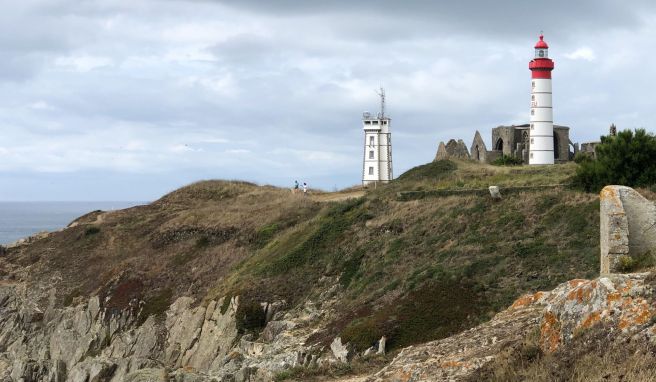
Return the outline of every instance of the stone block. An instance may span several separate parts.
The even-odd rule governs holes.
[[[618,272],[619,259],[623,256],[638,257],[649,251],[656,252],[656,205],[642,196],[632,188],[624,186],[611,185],[605,187],[600,194],[600,232],[601,266],[600,273],[604,275]]]

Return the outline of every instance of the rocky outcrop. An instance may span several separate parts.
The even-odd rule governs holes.
[[[656,325],[652,319],[656,313],[653,287],[645,274],[614,275],[593,280],[573,280],[563,284],[550,292],[543,292],[522,296],[508,309],[496,315],[491,321],[451,337],[403,349],[388,366],[366,380],[371,381],[456,381],[470,377],[474,371],[496,358],[503,349],[520,342],[531,332],[538,331],[540,348],[546,352],[553,352],[561,346],[567,345],[577,334],[599,323],[604,323],[617,331],[643,341],[656,341]]]
[[[626,271],[620,261],[624,256],[628,259],[634,259],[648,252],[656,252],[656,205],[642,196],[631,187],[612,185],[604,187],[600,194],[600,218],[601,274],[607,274],[617,272]]]
[[[312,301],[286,312],[279,310],[284,302],[264,303],[263,308],[270,319],[259,338],[249,335],[240,335],[237,326],[238,297],[215,300],[199,305],[190,297],[179,297],[162,316],[151,316],[142,322],[137,310],[111,311],[105,310],[98,296],[91,297],[86,303],[72,307],[56,308],[51,300],[44,308],[39,305],[46,300],[22,283],[3,283],[0,287],[0,380],[49,381],[202,381],[214,379],[218,381],[271,381],[277,372],[297,366],[307,366],[336,361],[330,354],[323,356],[325,348],[315,344],[306,345],[305,341],[330,314],[339,288],[337,279],[325,277],[320,285],[322,309],[318,309]]]
[[[462,140],[458,140],[450,139],[446,145],[442,142],[440,142],[434,161],[452,159],[470,159],[470,155],[468,150],[465,144]]]

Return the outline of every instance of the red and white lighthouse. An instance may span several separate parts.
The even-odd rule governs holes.
[[[548,46],[541,33],[539,40],[535,46],[535,58],[530,61],[529,65],[532,75],[530,130],[529,164],[533,165],[548,164],[554,164],[554,141],[552,101],[552,93],[551,72],[554,68],[554,62],[548,56]]]

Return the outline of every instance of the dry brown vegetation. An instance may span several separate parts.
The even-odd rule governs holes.
[[[578,334],[568,346],[564,346],[552,354],[545,354],[540,351],[537,341],[537,335],[531,336],[523,343],[507,349],[492,362],[476,372],[468,381],[474,382],[483,380],[499,382],[522,381],[548,382],[555,381],[564,381],[585,382],[589,381],[632,382],[645,382],[656,381],[656,345],[644,339],[634,338],[613,332],[611,328],[599,325]]]

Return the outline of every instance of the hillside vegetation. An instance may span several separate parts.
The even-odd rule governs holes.
[[[576,170],[576,164],[541,167],[496,167],[467,162],[440,161],[414,168],[389,185],[367,191],[363,197],[332,202],[292,194],[289,190],[230,181],[204,181],[182,188],[149,205],[108,213],[95,212],[78,219],[72,227],[29,245],[10,249],[1,261],[4,277],[36,282],[57,273],[56,301],[67,306],[94,294],[113,296],[104,303],[111,308],[124,309],[132,298],[144,299],[146,314],[160,314],[176,296],[194,296],[199,303],[223,296],[241,296],[241,330],[257,333],[264,321],[258,316],[258,303],[284,300],[289,308],[308,298],[314,284],[326,276],[338,277],[341,288],[341,312],[324,331],[315,334],[310,340],[327,344],[338,334],[362,351],[386,334],[391,349],[450,335],[486,320],[524,292],[549,289],[566,280],[596,276],[599,266],[599,196],[572,190],[565,186],[531,189],[512,193],[497,201],[485,196],[464,193],[402,202],[397,196],[398,191],[463,190],[498,185],[504,187],[567,184]]]

